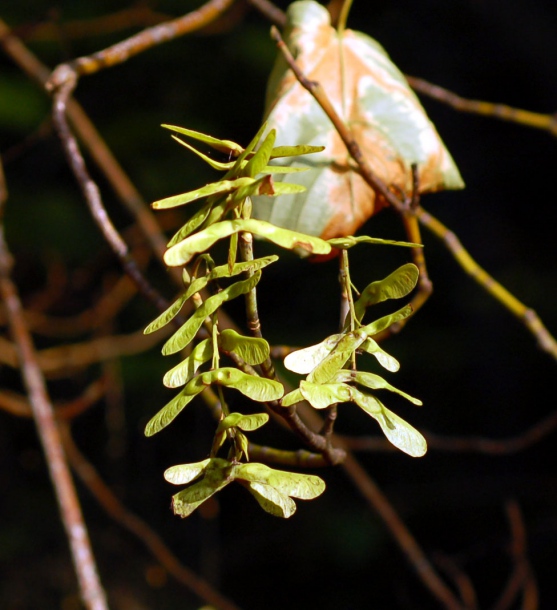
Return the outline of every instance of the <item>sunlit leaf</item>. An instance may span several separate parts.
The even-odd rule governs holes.
[[[413,263],[408,263],[399,268],[382,280],[376,281],[368,285],[362,292],[360,296],[354,304],[355,313],[358,320],[362,319],[365,313],[366,308],[389,299],[398,299],[406,296],[415,288],[418,278],[419,272],[417,267]]]
[[[413,427],[397,415],[386,408],[375,396],[367,395],[353,389],[353,396],[354,400],[364,411],[377,420],[386,438],[395,446],[412,457],[421,457],[427,452],[427,444],[425,438]]]
[[[189,344],[193,339],[207,317],[214,313],[224,302],[228,301],[248,292],[255,287],[261,276],[261,272],[257,271],[254,275],[247,279],[233,284],[215,295],[208,298],[204,301],[202,306],[197,309],[176,333],[173,334],[163,346],[162,353],[166,355],[178,352]]]
[[[299,66],[309,80],[320,83],[338,114],[343,118],[371,167],[386,184],[408,194],[412,192],[412,163],[418,165],[420,193],[446,188],[461,188],[463,184],[456,166],[418,100],[399,71],[379,44],[364,34],[346,29],[341,35],[330,26],[330,18],[326,7],[315,2],[293,2],[288,9],[284,37]],[[384,204],[358,173],[354,171],[345,146],[328,118],[315,100],[297,81],[279,52],[269,83],[267,97],[267,119],[269,128],[277,131],[276,146],[296,142],[325,146],[325,150],[302,162],[314,170],[310,172],[295,175],[293,182],[307,186],[307,192],[273,201],[258,197],[254,202],[254,216],[287,228],[328,238],[352,234],[375,212]],[[299,159],[287,158],[279,162],[288,165],[301,163]]]
[[[297,350],[287,355],[284,359],[284,366],[289,370],[301,374],[308,374],[330,353],[343,335],[339,334],[335,334],[328,337],[321,343]]]
[[[168,371],[163,378],[163,384],[170,388],[179,387],[189,382],[202,364],[209,361],[213,356],[213,346],[210,339],[205,339],[197,344],[186,358],[180,363]]]
[[[342,403],[351,401],[351,388],[343,383],[328,383],[324,384],[300,381],[300,390],[304,398],[316,409],[324,409],[335,403]]]
[[[220,344],[223,350],[229,352],[234,352],[239,356],[247,363],[251,365],[258,365],[265,361],[270,355],[270,347],[266,340],[258,338],[242,336],[232,329],[226,329],[221,332],[220,339]]]

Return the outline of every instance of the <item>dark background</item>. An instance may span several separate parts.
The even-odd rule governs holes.
[[[214,426],[200,403],[186,410],[170,428],[150,440],[143,437],[143,425],[172,395],[162,387],[161,376],[170,366],[157,349],[119,362],[126,427],[118,429],[119,451],[110,453],[111,433],[106,424],[106,406],[100,403],[73,424],[77,443],[129,507],[155,527],[184,562],[214,582],[243,608],[404,609],[437,607],[416,578],[386,529],[339,470],[325,470],[328,490],[318,501],[298,503],[298,513],[287,522],[269,517],[238,487],[219,494],[217,517],[195,515],[182,522],[168,511],[172,489],[161,476],[168,465],[205,458]],[[215,180],[215,174],[170,140],[160,123],[173,123],[246,144],[260,125],[267,76],[276,53],[264,19],[252,9],[229,31],[181,38],[79,82],[76,95],[148,202]],[[418,428],[448,437],[473,435],[501,439],[519,435],[555,410],[556,363],[538,348],[525,328],[466,275],[439,242],[424,230],[425,249],[435,292],[423,311],[384,347],[401,361],[401,371],[387,379],[425,402],[419,411],[390,396],[388,404]],[[360,457],[427,552],[448,554],[473,578],[482,609],[492,606],[513,566],[508,554],[510,537],[504,506],[511,498],[519,503],[527,530],[529,556],[539,587],[542,610],[557,607],[554,572],[557,561],[557,465],[554,433],[521,453],[499,456],[432,450],[419,461],[398,453],[364,453]],[[421,99],[458,165],[468,187],[464,191],[425,196],[423,206],[455,231],[477,261],[540,315],[550,330],[557,332],[557,277],[555,243],[557,141],[547,132],[457,112],[434,101]],[[403,72],[430,80],[469,98],[491,100],[543,113],[557,110],[557,7],[553,1],[531,0],[376,1],[356,0],[348,24],[377,38]],[[15,277],[25,302],[31,307],[48,283],[47,268],[64,265],[74,289],[54,303],[50,313],[66,317],[86,309],[99,294],[103,279],[120,273],[87,213],[51,128],[49,100],[4,56],[0,55],[0,146],[10,193],[5,219],[7,239],[16,260]],[[0,411],[0,607],[11,610],[77,608],[76,586],[57,509],[32,423]],[[262,319],[270,340],[306,344],[335,331],[337,315],[336,263],[314,266],[287,256],[285,263],[270,269],[261,287]],[[201,605],[184,588],[161,575],[143,546],[106,517],[84,488],[79,488],[103,580],[114,608],[196,608]],[[48,66],[102,49],[138,29],[73,39],[63,35],[39,41],[37,25],[92,18],[133,5],[129,2],[28,1],[3,3],[0,15]],[[409,255],[401,249],[377,247],[353,255],[353,279],[359,287],[390,272]],[[145,326],[156,313],[137,296],[116,320],[115,333],[131,332]],[[358,435],[378,433],[375,423],[352,407],[341,410],[338,430]],[[385,211],[363,228],[364,233],[387,238],[404,238],[396,215]],[[49,381],[53,399],[72,398],[96,373],[88,370],[75,377]],[[104,202],[119,228],[124,229],[132,222],[101,178]],[[163,0],[149,5],[174,17],[198,6],[198,2]],[[269,431],[258,439],[282,447],[298,447],[284,432]],[[0,384],[7,389],[21,390],[18,374],[4,365],[0,370]],[[171,298],[173,288],[155,264],[149,277]],[[36,337],[39,348],[52,345],[52,339]]]

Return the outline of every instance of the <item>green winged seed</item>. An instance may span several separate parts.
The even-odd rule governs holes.
[[[231,193],[231,202],[236,204],[241,203],[248,197],[252,197],[258,195],[266,195],[271,196],[275,194],[274,183],[271,175],[265,175],[258,179],[250,179],[252,182],[241,187]]]
[[[354,400],[361,408],[378,422],[385,436],[394,446],[413,457],[421,457],[427,452],[427,443],[424,437],[414,428],[404,420],[394,413],[389,410],[374,396],[366,395],[353,389]]]
[[[226,265],[217,266],[204,276],[197,278],[189,285],[185,295],[186,299],[190,297],[197,292],[201,291],[208,283],[209,281],[222,278],[230,278],[245,272],[255,272],[278,260],[278,256],[272,255],[270,256],[234,264],[231,269]]]
[[[165,209],[175,207],[186,204],[211,195],[221,195],[231,193],[236,190],[249,185],[253,183],[253,179],[248,177],[242,177],[232,181],[224,180],[208,184],[196,190],[169,197],[155,202],[151,204],[154,209]]]
[[[301,499],[313,499],[322,494],[325,489],[325,483],[319,476],[291,472],[273,469],[266,465],[259,463],[251,462],[240,464],[236,467],[235,474],[236,478],[252,482],[257,482],[269,485],[277,489],[283,494]]]
[[[191,342],[202,325],[206,317],[212,314],[225,302],[247,293],[257,284],[261,277],[261,272],[257,271],[254,275],[247,279],[233,284],[215,295],[210,297],[204,301],[202,306],[197,309],[187,321],[163,346],[162,353],[165,355],[176,353],[185,347]]]
[[[348,249],[360,243],[365,243],[377,245],[391,245],[403,247],[421,248],[424,245],[415,243],[393,240],[389,240],[367,236],[345,236],[343,237],[333,238],[328,240],[332,247],[340,249]]]
[[[245,161],[255,148],[259,142],[264,132],[266,131],[267,125],[264,123],[260,128],[257,133],[252,140],[248,145],[244,151],[238,156],[234,165],[225,177],[226,178],[239,175],[242,173],[242,170],[245,165],[244,161]]]
[[[307,500],[315,499],[325,491],[326,484],[319,476],[276,470],[272,470],[268,480],[269,484],[276,488],[283,494],[300,499]]]
[[[266,340],[258,338],[242,336],[232,329],[226,329],[221,332],[220,339],[220,344],[222,349],[227,352],[233,352],[242,358],[247,364],[254,365],[260,364],[270,357],[270,347]]]
[[[269,132],[258,150],[242,170],[241,174],[244,176],[248,176],[253,178],[259,174],[267,165],[270,158],[276,137],[276,130],[269,130]]]
[[[244,431],[252,431],[259,428],[268,422],[270,416],[266,413],[262,413],[247,415],[236,413],[231,413],[220,422],[216,432],[220,432],[226,430],[232,427],[237,427]]]
[[[274,182],[273,184],[274,196],[287,195],[299,193],[303,192],[306,188],[304,186],[296,184],[283,182]],[[306,171],[307,168],[295,168],[296,170],[301,171]],[[277,172],[280,173],[288,173],[286,172]]]
[[[223,163],[212,159],[184,141],[180,138],[174,135],[170,136],[177,142],[195,154],[208,164],[214,169],[221,171],[226,171],[230,169],[234,165],[234,161]]]
[[[231,367],[225,367],[204,373],[194,380],[198,384],[202,384],[206,386],[213,384],[217,384],[222,385],[236,389],[249,398],[259,402],[265,402],[277,400],[283,396],[284,390],[283,385],[276,381],[250,375]]]
[[[172,506],[174,514],[178,515],[184,518],[193,513],[200,505],[217,492],[229,484],[229,480],[225,479],[223,474],[223,478],[217,481],[210,481],[206,478],[179,492],[172,497]]]
[[[391,372],[397,372],[400,368],[400,364],[397,360],[382,349],[375,340],[369,338],[361,344],[360,349],[372,355],[376,358],[380,365]]]
[[[331,380],[335,373],[342,368],[358,347],[366,340],[367,336],[365,329],[362,328],[344,335],[325,359],[308,375],[307,380],[316,383],[325,383]]]
[[[363,317],[367,307],[371,306],[389,299],[398,299],[406,296],[415,288],[418,278],[419,272],[417,267],[413,263],[409,263],[399,268],[382,280],[371,283],[363,290],[360,297],[354,304],[356,317],[360,321]]]
[[[144,334],[149,334],[156,331],[168,324],[178,314],[189,297],[182,295],[175,301],[162,313],[145,328]]]
[[[187,386],[165,406],[147,423],[144,434],[148,437],[152,436],[160,431],[172,422],[177,416],[203,388],[200,389],[194,393],[191,392],[191,388]]]
[[[393,313],[383,317],[368,325],[361,328],[360,330],[366,333],[367,337],[371,337],[388,328],[395,323],[410,316],[412,314],[413,310],[411,305],[408,305]]]
[[[302,395],[315,409],[324,409],[335,403],[342,403],[351,401],[351,388],[343,383],[330,383],[322,384],[305,381],[301,381],[300,388]]]
[[[196,345],[188,356],[180,363],[168,371],[163,378],[163,383],[166,387],[173,388],[182,386],[189,382],[193,377],[201,365],[210,360],[213,356],[213,347],[211,339],[205,339]]]
[[[281,146],[273,148],[271,155],[271,159],[285,157],[294,157],[309,154],[317,153],[322,152],[326,148],[323,146],[298,145],[294,146]]]
[[[169,468],[164,473],[164,477],[166,481],[175,485],[187,484],[199,477],[203,473],[210,462],[212,458],[209,458],[202,461],[195,463],[177,465]]]
[[[420,406],[423,404],[421,400],[417,399],[394,387],[381,377],[373,373],[347,370],[339,370],[333,379],[338,383],[347,382],[355,382],[372,390],[383,389],[399,394],[414,404]]]
[[[304,400],[304,399],[299,388],[288,393],[282,398],[281,403],[281,407],[288,407],[293,405]]]
[[[164,260],[168,266],[179,266],[188,263],[194,255],[203,252],[208,249],[218,241],[240,231],[246,231],[268,240],[284,248],[289,249],[301,248],[313,254],[328,254],[332,247],[325,241],[319,238],[288,230],[279,228],[269,223],[252,219],[237,219],[218,222],[174,245],[165,253]]]
[[[274,165],[267,165],[260,173],[267,174],[279,174],[296,173],[308,171],[311,168],[307,167],[297,167]],[[299,187],[302,185],[294,185]]]
[[[332,350],[337,344],[343,335],[341,334],[336,334],[328,337],[320,343],[292,352],[285,357],[284,362],[284,366],[291,371],[300,374],[308,374],[321,362],[329,355]]]
[[[281,493],[273,487],[262,483],[254,482],[250,482],[245,485],[264,511],[272,515],[281,518],[288,518],[294,514],[296,510],[296,506],[293,500],[289,497]]]
[[[202,225],[212,211],[213,205],[210,201],[206,201],[203,205],[181,228],[171,239],[167,244],[167,247],[171,247],[183,240],[187,237]]]
[[[226,153],[234,152],[238,154],[242,153],[244,149],[239,145],[232,141],[218,139],[206,134],[180,127],[167,124],[163,124],[162,127],[169,130],[182,134],[202,142],[221,152]]]
[[[238,443],[239,441],[240,447],[242,452],[249,461],[249,442],[247,438],[243,433],[238,430],[236,430],[236,439]]]

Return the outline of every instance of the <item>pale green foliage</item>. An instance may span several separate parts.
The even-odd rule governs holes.
[[[284,407],[290,406],[304,399],[317,409],[324,409],[334,404],[353,402],[378,421],[381,428],[388,440],[404,452],[414,457],[423,456],[428,448],[422,435],[406,422],[387,409],[374,395],[366,394],[348,384],[358,384],[372,390],[386,390],[399,394],[416,405],[422,405],[421,401],[396,388],[376,374],[343,368],[359,348],[372,353],[387,370],[394,371],[398,370],[398,362],[379,347],[371,337],[411,314],[411,306],[405,306],[396,312],[355,330],[329,336],[321,343],[290,353],[284,360],[285,367],[294,372],[307,375],[306,379],[301,381],[298,389],[284,396],[281,402]],[[355,315],[354,323],[360,323],[368,306],[387,300],[405,297],[414,289],[418,276],[418,269],[412,264],[407,264],[398,269],[386,278],[368,285],[354,305]]]
[[[214,435],[209,458],[200,462],[175,466],[164,472],[168,482],[188,486],[173,496],[172,506],[176,514],[186,518],[202,503],[234,480],[247,488],[266,512],[286,519],[297,510],[293,498],[312,500],[324,491],[325,483],[318,476],[281,471],[248,460],[250,445],[247,435],[269,422],[268,413],[229,412],[224,391],[235,390],[251,401],[287,406],[305,399],[318,410],[339,403],[353,402],[375,418],[391,442],[411,455],[423,455],[426,443],[418,432],[384,407],[374,395],[361,392],[356,386],[398,393],[415,404],[422,404],[375,374],[345,368],[348,362],[354,362],[358,351],[371,352],[385,368],[392,371],[398,369],[398,362],[379,347],[371,337],[412,313],[409,306],[364,326],[362,321],[369,306],[387,299],[404,297],[415,287],[418,270],[412,265],[405,265],[383,280],[368,285],[354,304],[354,313],[340,333],[330,336],[319,344],[290,354],[285,361],[286,367],[306,377],[297,389],[285,396],[282,383],[261,374],[257,367],[270,362],[270,346],[264,338],[245,336],[234,330],[220,328],[218,310],[231,300],[245,295],[248,306],[265,267],[277,261],[277,256],[236,262],[239,240],[254,236],[266,239],[283,248],[319,255],[330,254],[332,247],[346,249],[360,243],[385,243],[408,246],[412,244],[362,237],[328,241],[251,218],[251,197],[263,193],[272,196],[298,192],[302,187],[285,182],[274,183],[273,173],[297,173],[297,168],[269,165],[272,159],[319,152],[321,148],[308,146],[274,147],[276,133],[272,129],[260,143],[265,125],[246,149],[232,142],[174,126],[164,126],[237,158],[227,163],[216,162],[175,136],[176,140],[216,168],[226,172],[223,179],[190,192],[157,201],[153,207],[163,209],[206,200],[170,241],[164,258],[168,266],[184,266],[184,290],[169,307],[147,326],[145,333],[155,332],[169,323],[180,320],[179,327],[163,346],[162,353],[167,355],[189,350],[182,361],[164,375],[165,386],[183,389],[148,422],[144,433],[150,437],[169,425],[191,401],[209,387],[217,395],[222,413]],[[221,240],[229,240],[227,264],[217,266],[208,251]],[[222,366],[221,357],[231,357],[236,366]],[[229,447],[226,459],[217,456],[225,445]],[[198,340],[201,329],[210,336]]]
[[[267,513],[288,519],[297,509],[291,498],[306,499],[315,499],[325,490],[325,483],[318,476],[276,470],[259,463],[246,463],[236,464],[220,458],[212,458],[198,463],[174,466],[165,471],[166,480],[174,484],[188,484],[203,475],[201,480],[173,496],[172,504],[175,514],[186,518],[202,503],[231,482],[238,481],[248,489]]]

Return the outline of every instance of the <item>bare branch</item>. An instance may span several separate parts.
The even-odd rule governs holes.
[[[54,411],[47,392],[46,385],[37,361],[32,340],[25,323],[21,304],[17,290],[11,279],[11,256],[5,242],[3,225],[0,225],[0,293],[4,301],[16,345],[24,381],[29,397],[33,414],[58,502],[62,519],[70,545],[74,566],[78,579],[82,599],[88,610],[108,610],[106,597],[100,582],[86,527],[62,446],[59,431],[55,420]],[[4,196],[7,192],[2,174],[0,174],[0,191]],[[0,200],[0,218],[2,217],[5,198]]]
[[[557,115],[542,114],[512,107],[502,104],[464,98],[450,91],[423,79],[407,75],[406,78],[413,89],[438,101],[446,104],[459,111],[482,115],[547,131],[552,135],[557,137]]]
[[[174,578],[189,589],[202,600],[220,610],[239,610],[238,606],[218,592],[207,582],[181,563],[155,531],[149,525],[123,505],[99,475],[92,465],[78,449],[71,436],[68,425],[64,424],[61,429],[64,446],[73,469],[97,501],[109,516],[143,543],[149,551]]]

